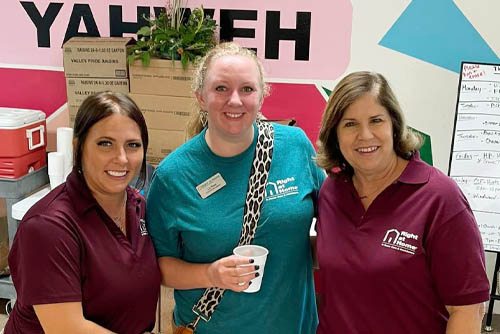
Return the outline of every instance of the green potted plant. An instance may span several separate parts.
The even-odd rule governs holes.
[[[172,0],[167,3],[164,11],[154,18],[146,18],[150,25],[140,28],[137,33],[138,37],[137,44],[129,48],[128,62],[132,64],[135,60],[140,59],[143,66],[149,66],[151,58],[169,59],[173,61],[179,60],[185,70],[188,64],[205,55],[216,43],[216,22],[209,16],[205,15],[202,7],[194,8],[188,18],[185,18],[185,14],[186,2],[182,0]]]

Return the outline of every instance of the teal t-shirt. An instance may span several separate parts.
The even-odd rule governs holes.
[[[210,322],[200,321],[197,328],[199,334],[231,333],[248,334],[273,334],[278,333],[315,334],[318,321],[314,293],[309,229],[316,209],[316,201],[320,186],[325,177],[323,171],[317,168],[312,158],[315,154],[313,147],[301,129],[273,124],[275,131],[274,152],[262,212],[253,244],[266,247],[269,251],[260,291],[255,293],[237,293],[227,289]],[[191,263],[209,263],[230,255],[240,238],[246,191],[257,138],[257,129],[254,125],[255,132],[254,141],[247,150],[236,156],[227,158],[215,155],[206,144],[204,131],[170,154],[159,166],[154,175],[147,202],[147,215],[148,229],[154,243],[158,257],[175,257]],[[203,293],[204,289],[175,290],[175,319],[177,324],[185,324],[194,320],[195,316],[191,310]],[[202,200],[195,187],[219,172],[226,183],[223,188]]]

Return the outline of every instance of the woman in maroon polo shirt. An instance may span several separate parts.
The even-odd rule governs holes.
[[[489,284],[486,276],[484,254],[481,238],[474,217],[467,201],[455,183],[439,171],[420,160],[417,150],[421,146],[422,138],[406,127],[401,109],[384,76],[371,72],[355,72],[342,79],[334,89],[324,112],[319,139],[318,165],[326,170],[329,176],[321,188],[318,206],[319,211],[317,249],[320,279],[323,287],[317,334],[345,333],[356,334],[367,333],[376,334],[401,333],[410,334],[479,333],[484,309],[483,302],[489,300]]]
[[[75,166],[65,183],[54,189],[27,212],[17,232],[9,257],[9,263],[18,298],[5,328],[5,333],[123,333],[138,334],[152,330],[155,323],[155,313],[160,281],[160,277],[153,246],[145,226],[145,200],[137,191],[127,186],[140,171],[139,184],[144,184],[146,171],[145,156],[148,144],[148,133],[142,113],[131,99],[119,93],[103,92],[87,98],[80,107],[75,119],[74,138]]]

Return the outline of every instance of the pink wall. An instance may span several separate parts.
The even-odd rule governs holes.
[[[203,3],[204,8],[215,9],[214,18],[220,23],[221,9],[239,10],[256,13],[256,20],[235,20],[233,24],[236,29],[246,28],[254,31],[255,38],[233,38],[246,47],[257,48],[259,57],[265,58],[266,39],[267,13],[275,10],[280,13],[279,29],[295,29],[297,12],[310,13],[309,52],[308,60],[295,60],[295,41],[279,41],[279,59],[264,59],[264,65],[271,82],[288,82],[274,85],[273,93],[264,104],[263,113],[269,118],[295,118],[314,143],[316,139],[317,129],[325,101],[314,84],[317,80],[334,80],[344,73],[350,59],[350,44],[352,20],[352,8],[349,0],[323,1],[276,0],[269,2],[260,1],[252,3],[240,0],[192,0],[187,5],[192,8]],[[101,37],[110,35],[110,19],[110,5],[117,5],[116,1],[91,0],[75,1],[52,2],[46,0],[24,1],[24,8],[20,1],[4,0],[0,14],[0,30],[5,32],[15,30],[13,34],[3,34],[3,45],[16,46],[9,52],[0,52],[0,106],[38,109],[44,111],[49,119],[49,135],[51,131],[50,123],[57,113],[63,112],[66,100],[61,49],[71,16],[76,14],[75,6],[87,5]],[[137,22],[137,1],[119,1],[124,22]],[[145,0],[139,5],[147,7],[162,7],[166,0]],[[40,16],[39,21],[45,23],[45,30],[35,25],[27,12]],[[46,43],[50,40],[50,47],[39,47],[37,33],[43,35],[44,30]],[[80,20],[79,33],[86,33],[84,20]],[[301,54],[308,50],[300,49]]]

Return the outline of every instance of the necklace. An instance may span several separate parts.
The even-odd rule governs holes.
[[[399,167],[399,158],[396,162],[395,171],[391,177],[380,185],[381,186],[374,188],[376,189],[372,191],[363,195],[359,194],[360,201],[361,200],[366,200],[370,198],[374,195],[378,195],[381,192],[387,187],[394,182],[394,180],[398,178],[400,174]],[[353,183],[355,183],[354,181],[353,179]],[[393,175],[396,174],[396,176]],[[357,188],[359,187],[354,187]]]
[[[362,195],[359,196],[359,197],[361,200],[366,199],[370,196],[376,192],[374,191],[375,192],[365,195],[360,196]]]
[[[363,195],[359,194],[359,198],[362,200],[365,200],[370,198],[374,196],[375,195],[377,195],[383,191],[388,186],[395,180],[392,179],[388,179],[390,180],[383,183],[378,187],[376,187],[373,191],[366,193]]]
[[[122,223],[122,218],[123,218],[126,211],[126,197],[125,199],[122,206],[120,210],[120,215],[116,216],[110,216],[115,224],[121,231],[124,235],[126,231],[125,232],[126,223]]]
[[[124,227],[121,221],[122,221],[122,218],[123,214],[119,216],[116,216],[112,217],[112,219],[117,226],[118,226],[120,230],[124,233]]]
[[[372,197],[374,195],[375,195],[379,193],[384,189],[385,189],[388,184],[391,184],[386,181],[380,184],[382,185],[375,187],[375,189],[366,193],[362,194],[358,194],[360,199],[363,200],[365,200]],[[356,190],[359,191],[358,189],[360,188],[358,184],[358,186],[356,186],[357,183],[354,179],[353,182],[355,185]]]
[[[377,188],[373,191],[365,194],[366,195],[359,195],[359,198],[362,200],[364,200],[369,198],[381,192],[381,190],[385,189],[386,188],[386,184],[383,184],[383,186]]]

